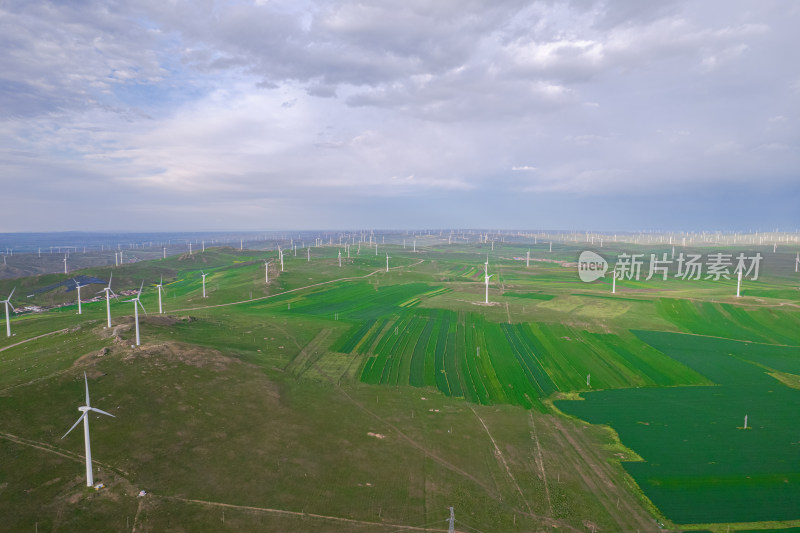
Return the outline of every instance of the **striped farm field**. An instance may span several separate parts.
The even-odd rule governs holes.
[[[361,381],[368,384],[427,386],[434,387],[448,396],[461,397],[479,404],[510,404],[543,409],[542,400],[557,392],[594,389],[709,384],[703,376],[659,352],[631,334],[603,334],[587,332],[561,325],[532,323],[500,324],[487,321],[481,314],[435,309],[400,309],[393,317],[379,320],[368,320],[354,324],[332,347],[332,351],[353,354],[367,354],[360,375]]]

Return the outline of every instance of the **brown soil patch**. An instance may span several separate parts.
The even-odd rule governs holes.
[[[129,351],[123,357],[123,361],[129,361],[135,359],[143,359],[155,362],[176,362],[200,368],[210,368],[215,371],[221,372],[227,369],[229,365],[240,361],[224,355],[218,351],[210,348],[174,342],[166,342],[161,344],[144,345]]]

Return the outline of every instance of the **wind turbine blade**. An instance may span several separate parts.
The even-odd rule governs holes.
[[[104,411],[97,408],[92,407],[91,410],[92,411],[100,413],[109,416],[114,417],[116,416]]]
[[[143,281],[140,287],[139,294],[140,295],[142,291],[143,287],[144,281]],[[138,300],[138,295],[137,298]]]
[[[145,315],[147,315],[146,311],[143,305],[137,298],[136,301],[139,306],[140,306]]]
[[[86,412],[84,412],[75,423],[61,438],[62,439],[63,439],[81,422],[86,415]]]
[[[7,299],[9,302],[10,300],[13,295],[16,288],[16,287],[13,288]]]
[[[89,406],[90,404],[89,396],[88,381],[85,371],[84,373],[85,382],[86,398],[86,406]]]

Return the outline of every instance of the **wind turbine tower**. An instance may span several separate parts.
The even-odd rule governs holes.
[[[108,286],[97,293],[105,292],[106,296],[107,308],[107,327],[111,329],[110,301],[110,295],[113,294],[116,298],[116,295],[111,288],[111,283],[113,276],[113,272],[110,274]]]
[[[10,299],[13,295],[15,288],[13,288],[7,299],[3,301],[5,308],[6,321],[7,331],[7,337],[11,337],[10,320],[10,312],[15,310],[13,306],[10,301]]]
[[[390,258],[387,252],[386,257],[386,271],[388,274],[389,270],[389,260]]]
[[[67,261],[67,257],[66,253],[63,260],[64,264],[64,273],[67,274],[68,274]]]
[[[737,282],[737,286],[736,297],[740,297],[740,292],[742,277],[742,268],[738,270]]]
[[[162,275],[160,283],[157,285],[158,293],[159,310],[159,314],[163,314],[162,305],[162,301],[163,281],[163,277]]]
[[[264,262],[265,266],[265,281],[267,285],[269,282],[268,274],[269,266],[270,263],[272,263],[265,260]]]
[[[530,254],[530,250],[527,251],[526,260],[526,268],[529,268]]]
[[[341,249],[338,253],[338,257],[339,267],[341,267],[341,262],[342,258]]]
[[[492,276],[488,275],[488,254],[487,256],[487,260],[485,264],[485,304],[488,304],[489,302],[488,298],[489,280]]]
[[[205,282],[206,274],[202,271],[201,270],[202,282],[202,286],[203,298],[206,298]]]
[[[89,412],[95,412],[109,416],[114,417],[114,415],[99,409],[90,406],[89,392],[88,387],[88,381],[84,371],[86,398],[86,405],[77,409],[83,413],[72,427],[62,437],[63,440],[83,419],[84,425],[85,455],[86,461],[87,487],[92,487],[94,483],[92,467],[89,427]]]
[[[140,301],[140,298],[144,281],[142,284],[136,298],[125,301],[134,303],[135,317],[135,323],[136,345],[139,346],[140,344],[140,335],[138,315],[138,308],[140,305],[146,316],[146,311]]]
[[[72,280],[74,281],[76,288],[77,292],[78,314],[82,314],[81,301],[80,288],[83,286],[75,279]]]

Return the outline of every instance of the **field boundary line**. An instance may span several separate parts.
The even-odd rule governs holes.
[[[231,504],[171,496],[155,496],[160,498],[198,504],[207,506],[229,508],[247,511],[252,511],[275,514],[279,514],[304,518],[310,518],[343,522],[354,524],[385,528],[393,528],[397,530],[421,531],[430,532],[445,532],[448,530],[442,529],[435,529],[417,526],[412,526],[390,523],[384,523],[367,521],[299,511],[292,511],[279,509]],[[440,521],[444,522],[447,520],[443,519]]]
[[[625,489],[621,489],[611,481],[609,473],[609,466],[601,457],[591,457],[589,453],[579,441],[580,435],[577,431],[573,433],[565,427],[557,416],[552,419],[557,430],[555,434],[559,434],[574,452],[576,457],[572,459],[573,465],[590,490],[598,496],[598,501],[618,524],[621,530],[630,530],[634,523],[637,530],[648,531],[655,531],[650,513],[641,508],[637,509],[632,505],[628,498],[634,496]],[[618,497],[616,504],[613,500],[613,495]],[[644,512],[648,516],[643,516]],[[618,507],[621,503],[622,508]]]
[[[529,418],[531,429],[530,435],[532,440],[534,440],[536,446],[538,459],[536,459],[541,473],[548,504],[549,511],[551,516],[553,515],[553,510],[551,498],[544,465],[542,453],[539,440],[536,431],[535,424],[532,413],[529,411]]]
[[[496,442],[485,423],[471,404],[469,407],[472,411],[483,427],[486,433],[489,437],[495,450],[497,457],[500,459],[507,474],[526,506],[529,513],[534,514],[529,503],[525,497],[523,492],[517,482]]]
[[[0,348],[0,352],[1,352],[28,342],[59,333],[67,332],[71,328],[63,328],[63,329],[50,332],[33,337],[4,347]]]
[[[28,439],[4,432],[0,432],[0,438],[22,445],[27,446],[55,454],[68,459],[85,464],[85,456],[65,450],[59,449],[53,446],[43,442]],[[130,474],[118,468],[106,464],[93,459],[92,463],[113,471],[126,477]]]

